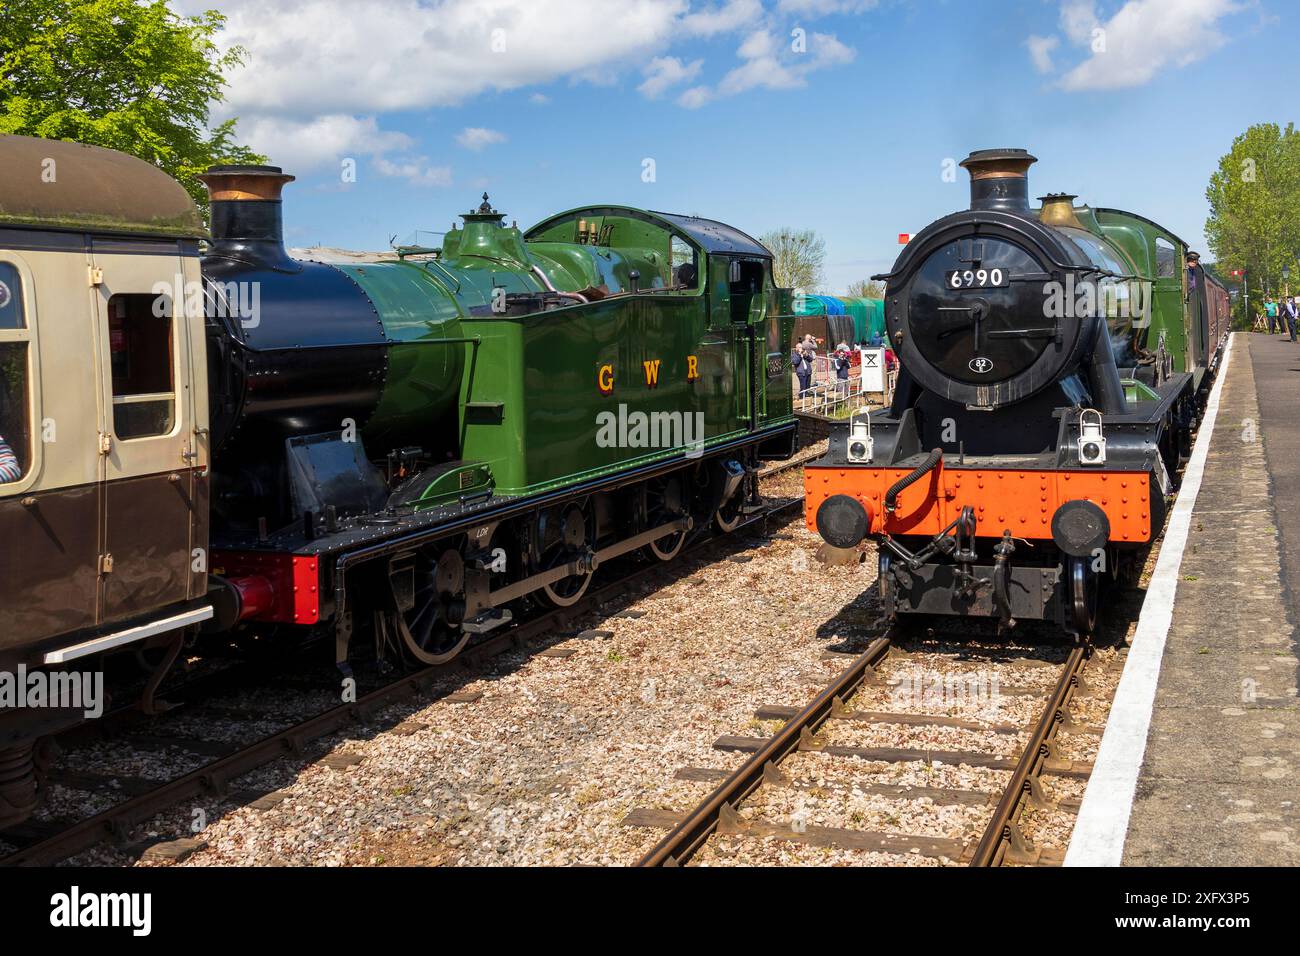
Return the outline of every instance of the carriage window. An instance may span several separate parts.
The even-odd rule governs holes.
[[[0,342],[0,486],[19,481],[30,469],[30,431],[27,383],[27,342]]]
[[[25,327],[22,297],[21,279],[15,267],[11,263],[0,262],[0,329],[21,329]]]
[[[1163,238],[1157,237],[1155,242],[1156,248],[1157,278],[1169,278],[1174,276],[1176,271],[1176,258],[1174,246]]]
[[[110,297],[108,304],[109,338],[112,380],[114,429],[118,438],[127,439],[166,434],[171,431],[174,419],[175,398],[173,380],[173,328],[171,304],[166,298],[147,294],[121,294]]]

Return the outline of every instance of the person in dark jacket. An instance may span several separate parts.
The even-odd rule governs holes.
[[[812,371],[810,362],[806,359],[802,343],[798,343],[793,349],[791,358],[792,366],[799,383],[799,394],[802,395],[807,392],[811,385],[811,379]]]
[[[1300,310],[1298,310],[1294,296],[1288,296],[1282,311],[1286,327],[1289,333],[1290,341],[1295,342],[1297,339],[1297,322],[1300,321]]]
[[[850,355],[846,345],[841,344],[835,353],[832,361],[837,380],[837,391],[841,396],[848,395],[848,383],[851,364]]]

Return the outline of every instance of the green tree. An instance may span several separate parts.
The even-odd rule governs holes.
[[[806,292],[813,292],[821,285],[825,258],[825,242],[814,230],[795,230],[784,228],[765,233],[759,241],[773,253],[773,279],[779,287],[802,290]]]
[[[202,208],[206,209],[206,193],[196,176],[214,163],[266,161],[235,141],[235,119],[209,128],[210,105],[222,101],[226,72],[243,62],[244,52],[236,48],[222,54],[213,41],[225,18],[215,10],[190,18],[175,15],[164,0],[0,0],[0,132],[79,142],[123,151],[155,164],[181,182]]]
[[[847,297],[862,298],[883,299],[885,291],[884,283],[870,280],[858,280],[849,285],[846,293]]]
[[[1300,133],[1289,123],[1284,130],[1276,124],[1256,124],[1234,139],[1231,150],[1222,157],[1206,191],[1211,210],[1204,231],[1221,273],[1246,268],[1252,296],[1266,291],[1277,292],[1283,286],[1282,269],[1289,268],[1293,293],[1300,273],[1300,165]]]

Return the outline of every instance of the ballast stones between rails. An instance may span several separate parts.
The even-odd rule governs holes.
[[[1045,778],[1087,779],[1092,763],[1065,759],[1059,748],[1058,733],[1100,737],[1102,728],[1077,724],[1070,715],[1070,701],[1089,692],[1080,676],[1087,656],[1082,648],[1072,649],[1053,688],[1004,688],[1001,693],[1047,699],[1032,726],[991,723],[941,715],[853,709],[844,701],[864,687],[881,684],[876,669],[891,650],[887,642],[877,642],[803,710],[770,705],[757,708],[754,719],[787,721],[772,738],[724,736],[713,742],[716,751],[750,753],[750,760],[733,772],[705,767],[682,767],[673,779],[697,783],[716,782],[720,785],[689,814],[639,806],[622,820],[626,826],[670,830],[669,835],[641,859],[641,865],[682,865],[696,858],[714,836],[777,840],[807,846],[976,865],[1060,865],[1064,848],[1034,848],[1019,826],[1025,807],[1077,813],[1079,798],[1067,796],[1052,800],[1043,784]],[[814,825],[801,816],[782,822],[740,812],[743,801],[754,799],[761,789],[795,791],[804,796],[868,796],[900,801],[927,801],[936,806],[988,807],[993,813],[979,842],[929,834]],[[1029,734],[1017,757],[970,750],[944,750],[933,747],[853,747],[827,743],[822,732],[832,721],[955,728],[999,735]],[[1012,772],[1001,792],[880,782],[879,764],[897,766],[913,762]],[[833,783],[811,781],[784,769],[782,762],[797,752],[813,752],[863,765],[861,770]],[[725,863],[716,853],[709,862]]]

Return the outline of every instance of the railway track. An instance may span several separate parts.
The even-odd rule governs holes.
[[[166,780],[144,780],[137,777],[60,772],[55,781],[76,790],[120,793],[127,798],[83,819],[31,823],[0,833],[0,842],[20,848],[0,858],[2,866],[52,865],[109,841],[125,843],[134,829],[163,812],[191,800],[216,797],[240,806],[275,797],[273,793],[237,788],[238,778],[283,757],[303,758],[314,741],[353,726],[370,724],[381,709],[415,699],[422,707],[447,695],[433,693],[433,688],[456,670],[479,668],[492,658],[512,649],[544,650],[543,643],[584,616],[625,600],[631,586],[667,576],[693,573],[698,564],[687,559],[742,540],[773,520],[784,518],[802,505],[802,496],[769,500],[761,510],[746,516],[732,532],[722,537],[705,535],[693,542],[672,563],[635,565],[619,577],[592,588],[578,603],[524,618],[472,644],[455,660],[396,677],[349,702],[335,705],[249,742],[237,744],[147,733],[125,733],[113,740],[123,748],[141,747],[154,752],[167,748],[204,758],[198,765]],[[768,479],[798,467],[815,455],[805,455],[763,469],[759,479]],[[137,713],[123,712],[113,718],[149,731],[154,722]],[[217,701],[204,701],[202,706],[234,721],[240,714]],[[334,701],[338,698],[337,680],[328,687]]]
[[[886,686],[881,674],[894,659],[905,663],[909,655],[888,635],[877,639],[803,709],[759,707],[756,718],[789,718],[779,730],[767,739],[724,737],[715,742],[715,749],[752,753],[742,765],[730,773],[701,768],[682,768],[677,779],[699,781],[723,778],[716,788],[686,815],[636,808],[622,821],[628,826],[672,828],[639,862],[639,866],[681,866],[695,861],[710,842],[720,837],[774,839],[820,847],[937,859],[942,863],[978,866],[1058,864],[1064,852],[1043,852],[1025,834],[1025,810],[1071,809],[1078,801],[1051,799],[1050,777],[1086,779],[1092,764],[1062,759],[1058,747],[1061,733],[1100,735],[1100,729],[1074,724],[1070,708],[1081,688],[1091,649],[1077,646],[1067,652],[1051,685],[1028,692],[1043,699],[1031,724],[1016,725],[964,719],[917,709],[863,709],[853,699]],[[819,789],[786,772],[791,757],[802,752],[818,753],[846,766],[854,791],[893,801],[928,801],[932,804],[990,809],[979,839],[914,832],[809,825],[805,817],[774,821],[759,809],[747,815],[745,806],[761,802],[766,791],[802,791],[801,797]],[[826,739],[825,731],[835,724],[862,726],[901,725],[905,728],[950,728],[959,733],[984,733],[995,739],[1026,734],[1018,754],[1008,757],[1005,746],[988,751],[898,747],[842,746]],[[963,766],[1010,772],[1000,791],[903,785],[890,782],[890,771],[915,761],[927,766]],[[1028,688],[1015,683],[1001,693],[1024,697]],[[1004,666],[1008,675],[1028,665],[1009,662]],[[955,651],[951,660],[956,666],[965,655]]]

